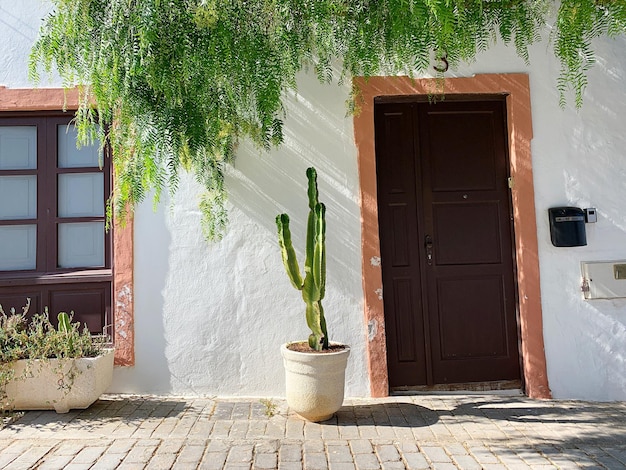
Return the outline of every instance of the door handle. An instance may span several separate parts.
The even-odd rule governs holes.
[[[427,264],[432,267],[433,253],[433,245],[432,238],[430,235],[426,235],[425,240],[425,247]]]

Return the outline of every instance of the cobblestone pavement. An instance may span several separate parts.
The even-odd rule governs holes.
[[[53,412],[28,412],[0,430],[0,469],[196,469],[308,469],[312,470],[387,469],[617,469],[626,468],[626,403],[598,403],[571,401],[536,401],[517,396],[441,395],[398,396],[381,399],[348,400],[332,420],[318,424],[306,422],[289,412],[284,401],[232,400],[217,398],[175,398],[109,395],[104,397],[87,410],[58,415]]]

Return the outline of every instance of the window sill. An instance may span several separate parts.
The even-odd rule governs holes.
[[[0,287],[12,286],[33,285],[74,283],[78,282],[83,283],[112,281],[112,269],[92,269],[90,270],[83,270],[59,273],[42,273],[28,272],[18,273],[16,272],[0,274]]]

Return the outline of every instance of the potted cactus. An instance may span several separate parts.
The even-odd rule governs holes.
[[[308,339],[285,344],[281,348],[286,374],[286,396],[289,407],[304,418],[313,421],[323,421],[329,419],[342,406],[344,394],[345,370],[350,350],[348,346],[329,341],[322,302],[325,293],[326,273],[326,257],[325,234],[326,228],[325,205],[318,200],[317,174],[313,167],[307,169],[309,213],[307,227],[305,269],[302,277],[295,252],[292,244],[288,214],[279,214],[276,219],[280,247],[285,268],[292,285],[302,292],[302,297],[306,305],[305,313],[306,321],[311,333]]]

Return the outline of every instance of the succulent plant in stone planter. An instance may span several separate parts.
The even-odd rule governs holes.
[[[311,333],[308,340],[297,341],[285,344],[281,347],[286,373],[286,394],[289,407],[305,418],[312,421],[322,421],[330,418],[342,405],[344,394],[345,370],[350,350],[348,346],[329,342],[326,320],[322,303],[325,294],[326,280],[326,232],[325,205],[319,201],[316,170],[312,167],[306,170],[308,181],[308,201],[309,209],[306,240],[304,278],[300,271],[295,250],[292,244],[288,215],[283,213],[276,217],[279,241],[284,265],[292,285],[301,292],[305,305],[305,318]]]
[[[17,314],[13,309],[8,315],[0,308],[0,411],[53,409],[62,414],[73,408],[87,408],[108,388],[112,380],[113,362],[113,349],[109,348],[104,337],[93,337],[86,329],[81,332],[79,323],[71,323],[71,316],[64,312],[58,313],[58,327],[52,325],[47,312],[36,314],[27,320],[30,298],[22,312]]]

